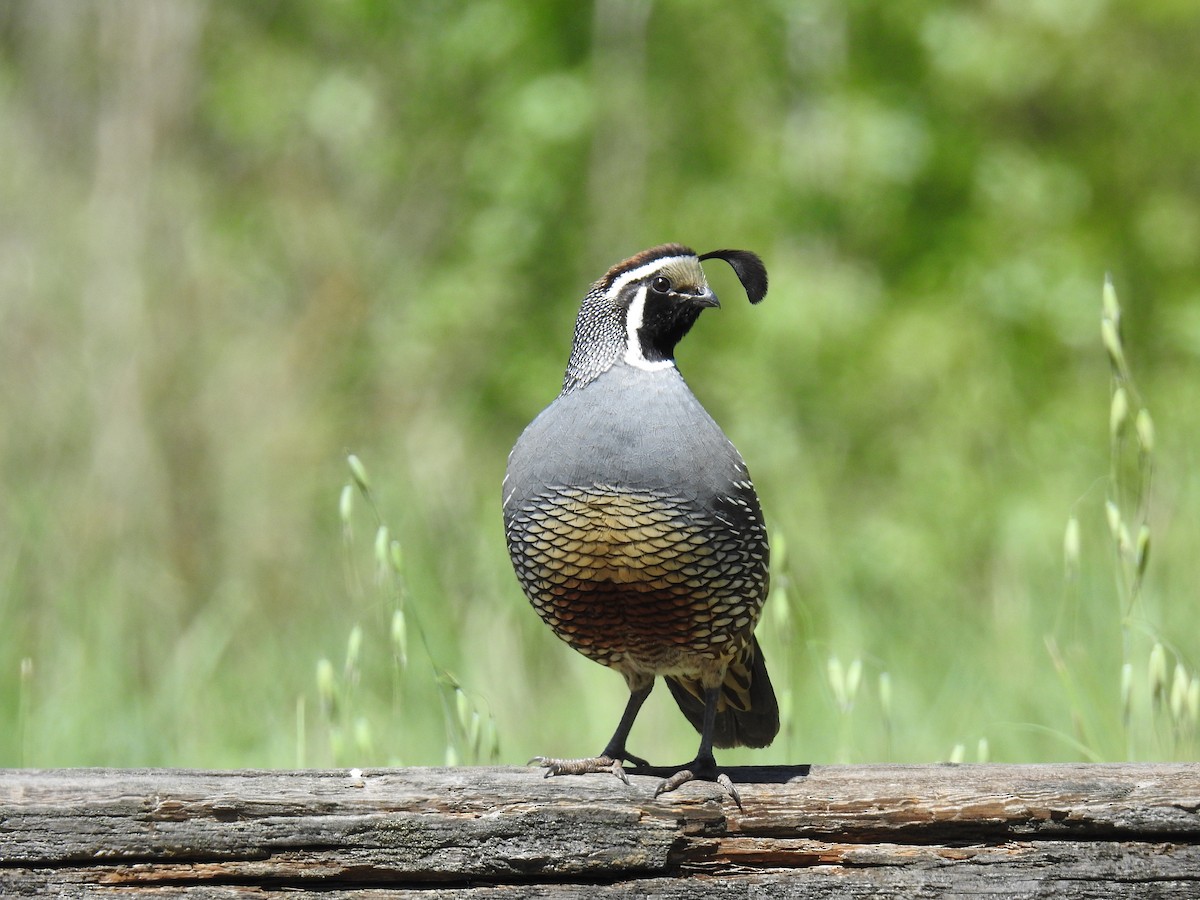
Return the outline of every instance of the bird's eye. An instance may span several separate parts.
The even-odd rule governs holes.
[[[651,283],[651,287],[654,292],[661,294],[668,293],[671,289],[672,285],[670,279],[662,275],[654,277]]]

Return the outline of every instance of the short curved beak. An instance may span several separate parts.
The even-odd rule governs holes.
[[[693,305],[699,308],[719,308],[720,304],[717,297],[710,288],[705,287],[702,292],[695,295],[692,299]]]

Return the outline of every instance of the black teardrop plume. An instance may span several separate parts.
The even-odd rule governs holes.
[[[727,249],[720,249],[698,256],[700,260],[716,258],[726,261],[732,268],[742,284],[751,303],[756,304],[766,296],[768,285],[768,278],[766,268],[759,256],[750,251]]]

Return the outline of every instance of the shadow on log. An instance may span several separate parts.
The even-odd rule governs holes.
[[[519,897],[928,897],[988,895],[1068,898],[1200,897],[1200,765],[1174,765],[872,766],[733,769],[744,804],[740,812],[717,785],[693,782],[655,800],[656,777],[632,774],[630,787],[607,774],[543,779],[537,769],[490,768],[211,772],[168,770],[0,770],[0,894],[35,896],[352,898],[417,895],[428,898]]]

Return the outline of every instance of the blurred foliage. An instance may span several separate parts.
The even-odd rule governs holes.
[[[11,0],[0,16],[0,764],[261,766],[489,758],[518,763],[536,753],[585,754],[600,749],[625,702],[622,680],[561,646],[526,605],[508,566],[499,519],[499,483],[511,441],[558,389],[578,299],[609,264],[657,242],[750,247],[764,255],[773,283],[767,303],[710,312],[681,349],[681,369],[749,461],[773,530],[776,592],[759,633],[787,709],[786,733],[771,751],[722,757],[748,761],[1196,757],[1196,713],[1200,500],[1194,439],[1200,415],[1200,81],[1193,76],[1200,17],[1180,0],[992,0],[980,4],[598,0],[594,3],[148,0]],[[1122,348],[1140,384],[1129,414],[1152,410],[1157,444],[1125,465],[1109,433],[1113,375],[1099,335],[1101,281],[1109,270],[1123,300]],[[690,759],[696,739],[664,694],[651,698],[631,746],[658,759]],[[337,510],[349,450],[369,465],[375,512]],[[383,579],[372,537],[385,522],[404,559]],[[1130,544],[1145,524],[1153,560],[1130,594]],[[405,609],[408,660],[397,663],[394,614]],[[738,296],[731,274],[712,272],[717,293]],[[1110,499],[1129,540],[1105,518]]]

